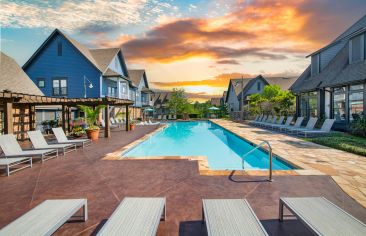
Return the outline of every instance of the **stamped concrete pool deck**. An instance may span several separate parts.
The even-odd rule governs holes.
[[[64,224],[60,229],[56,231],[55,235],[95,235],[111,215],[123,198],[127,196],[150,197],[160,196],[167,198],[167,220],[159,224],[158,235],[206,235],[205,226],[202,222],[202,198],[246,198],[266,230],[271,235],[311,235],[305,226],[299,221],[293,218],[281,223],[278,220],[279,196],[296,197],[324,196],[363,222],[366,222],[366,210],[339,187],[332,178],[327,175],[274,176],[274,182],[268,182],[264,176],[247,176],[235,175],[235,171],[226,175],[214,176],[200,175],[198,161],[186,159],[160,160],[106,160],[109,154],[141,138],[157,129],[157,126],[139,126],[132,132],[117,130],[112,130],[112,137],[108,139],[102,138],[87,147],[41,164],[36,162],[33,167],[13,174],[9,177],[0,176],[0,228],[4,226],[47,199],[78,198],[87,198],[88,202],[89,219],[85,222],[74,221]],[[236,126],[235,122],[227,125]]]
[[[366,208],[366,157],[323,146],[281,133],[254,127],[244,123],[240,123],[227,120],[216,119],[211,121],[249,141],[256,145],[265,140],[270,142],[274,153],[289,162],[301,168],[301,170],[295,170],[299,175],[330,175],[338,185],[349,195]]]

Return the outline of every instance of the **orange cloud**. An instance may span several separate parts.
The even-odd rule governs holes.
[[[126,56],[130,61],[144,60],[150,62],[155,62],[166,63],[198,57],[205,57],[211,59],[216,59],[229,62],[235,59],[250,56],[265,59],[277,60],[286,58],[288,53],[297,54],[311,51],[315,48],[321,46],[316,42],[302,36],[307,32],[303,32],[311,16],[302,12],[299,6],[305,1],[290,1],[278,0],[276,1],[254,1],[248,5],[247,3],[239,2],[238,9],[233,11],[222,17],[202,19],[189,18],[166,22],[159,25],[148,32],[143,37],[132,39],[123,43],[117,38],[116,43],[122,43]]]

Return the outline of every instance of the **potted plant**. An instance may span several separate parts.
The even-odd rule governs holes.
[[[130,123],[130,129],[131,131],[135,129],[136,122],[133,120],[131,120]]]
[[[86,117],[86,122],[88,127],[86,128],[86,132],[89,139],[93,140],[97,140],[99,137],[99,130],[100,130],[99,126],[95,125],[100,112],[105,106],[103,105],[98,105],[94,110],[92,107],[83,105],[79,105],[79,109],[80,108],[85,111],[84,112]]]
[[[85,131],[82,126],[74,126],[72,130],[72,135],[76,138],[82,137],[86,132]]]

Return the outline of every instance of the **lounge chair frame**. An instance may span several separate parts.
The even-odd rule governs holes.
[[[6,175],[8,176],[12,173],[22,170],[26,168],[32,168],[32,158],[30,157],[26,157],[22,158],[0,158],[0,161],[5,159],[10,161],[5,163],[0,163],[0,166],[4,166],[6,171]],[[13,169],[11,168],[22,164],[27,164],[25,163],[30,163],[27,165],[23,165],[22,167],[11,170]]]
[[[76,144],[81,144],[82,149],[85,149],[83,148],[92,144],[92,140],[90,139],[81,139],[69,140],[61,127],[58,128],[52,128],[54,134],[58,143],[61,144],[73,144],[78,145]]]
[[[3,150],[4,154],[4,156],[8,158],[19,157],[40,157],[41,159],[41,163],[43,163],[48,160],[58,157],[58,149],[49,149],[41,150],[27,149],[23,150],[20,146],[18,142],[16,140],[15,136],[10,137],[12,136],[10,134],[6,135],[10,138],[14,139],[12,140],[7,140],[11,142],[11,144],[18,145],[14,147],[20,151],[20,152],[16,154],[5,153],[7,152]],[[43,151],[40,153],[36,151],[38,151]],[[28,154],[23,152],[27,152],[28,150]],[[33,150],[33,154],[32,152]]]
[[[40,131],[28,131],[27,133],[30,138],[32,144],[34,148],[35,149],[39,150],[58,149],[62,150],[62,154],[65,156],[66,154],[76,150],[76,144],[48,144],[44,137],[43,136]],[[39,143],[37,144],[42,145],[46,145],[43,147],[35,147],[33,142],[36,141],[37,138],[41,139],[37,142],[43,142],[43,144]],[[35,139],[32,140],[31,135],[33,133],[38,137],[33,136]],[[53,147],[51,146],[55,145],[58,147]]]

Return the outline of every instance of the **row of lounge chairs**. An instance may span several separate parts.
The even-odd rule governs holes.
[[[307,122],[306,126],[301,126],[304,120],[304,117],[298,117],[293,125],[290,124],[293,122],[293,116],[288,116],[284,123],[285,117],[283,116],[279,117],[275,116],[257,115],[255,119],[248,124],[255,126],[287,133],[306,137],[320,135],[329,133],[336,119],[326,119],[323,123],[320,129],[315,129],[315,126],[318,120],[318,118],[311,117]]]
[[[285,197],[280,199],[279,204],[279,220],[284,221],[284,207],[288,208],[312,233],[319,235],[366,235],[366,225],[323,197],[319,197],[291,198]],[[96,234],[100,236],[105,235],[156,235],[160,220],[166,220],[166,199],[161,197],[151,198],[139,198],[125,197],[108,220]],[[234,235],[268,235],[264,228],[246,199],[202,199],[203,216],[203,221],[206,225],[207,233],[209,236]],[[42,203],[0,230],[0,236],[5,235],[50,235],[52,234],[82,208],[83,210],[82,221],[87,221],[88,217],[87,204],[87,199],[65,199],[63,200],[47,200]]]
[[[91,139],[81,139],[69,140],[64,132],[61,128],[52,128],[53,132],[56,138],[57,143],[48,143],[39,130],[35,131],[28,131],[27,133],[29,137],[33,147],[33,149],[23,150],[17,141],[15,136],[11,134],[4,135],[0,135],[0,146],[3,152],[4,156],[0,158],[0,167],[5,168],[7,177],[14,172],[21,170],[25,168],[32,167],[33,159],[36,158],[40,159],[42,163],[50,159],[57,157],[61,153],[64,155],[69,152],[76,150],[76,146],[84,147],[91,144]],[[14,168],[20,165],[20,168]]]

